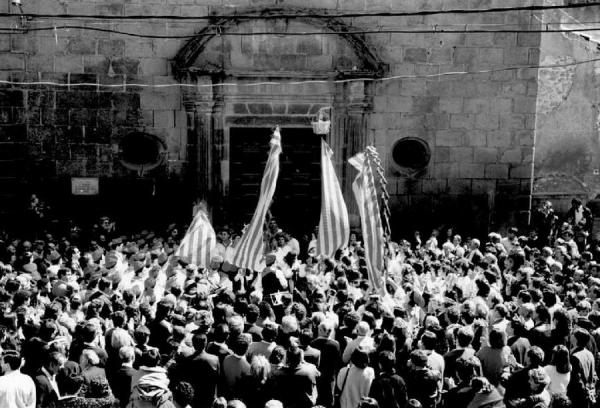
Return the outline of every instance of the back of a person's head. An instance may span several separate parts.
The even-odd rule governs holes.
[[[264,324],[263,329],[261,333],[264,341],[269,342],[274,342],[277,336],[278,328],[276,324],[271,322],[268,322]]]
[[[389,372],[393,371],[395,366],[396,360],[394,353],[390,351],[383,351],[378,354],[378,362],[382,371],[385,372]]]
[[[97,332],[96,326],[92,323],[86,323],[83,327],[81,332],[82,340],[89,343],[92,342],[96,338]]]
[[[9,366],[11,370],[18,370],[21,366],[22,362],[22,358],[20,354],[20,353],[15,350],[8,350],[3,353],[2,358],[3,362]]]
[[[142,353],[140,364],[142,366],[148,367],[150,368],[155,367],[159,365],[161,356],[158,350],[153,348],[150,348]]]
[[[194,389],[191,384],[187,382],[181,381],[176,384],[172,389],[173,400],[180,406],[183,407],[189,406],[192,404],[194,397]]]
[[[426,330],[421,337],[421,342],[424,349],[429,350],[434,350],[437,343],[437,336],[432,331]]]
[[[230,332],[229,327],[226,323],[221,323],[216,326],[214,330],[214,337],[215,341],[222,343],[226,341],[228,339]]]
[[[119,349],[119,358],[120,358],[122,362],[133,362],[135,358],[135,351],[134,347],[130,346],[124,346]]]
[[[79,367],[76,363],[67,362],[58,372],[55,378],[58,388],[59,392],[61,396],[78,394],[77,393],[81,388],[83,384],[84,380]]]
[[[461,327],[457,332],[457,342],[459,346],[465,348],[469,346],[472,342],[474,338],[474,334],[473,330],[469,327]]]
[[[277,400],[270,400],[266,402],[264,408],[283,408],[283,405],[281,401]]]
[[[276,346],[272,351],[269,360],[270,363],[276,365],[280,364],[285,360],[286,356],[286,350],[281,346]]]
[[[122,328],[118,327],[113,330],[111,337],[111,346],[117,350],[124,346],[132,345],[133,341],[128,331],[127,331]]]
[[[246,320],[249,324],[253,324],[258,320],[260,313],[258,306],[254,304],[250,304],[247,306],[246,315]]]
[[[506,344],[506,336],[504,331],[498,329],[494,329],[490,332],[489,337],[489,342],[491,347],[496,349],[500,349],[504,347]]]
[[[572,408],[572,402],[569,397],[565,394],[560,393],[558,394],[554,394],[551,401],[550,408]]]
[[[249,347],[251,340],[248,335],[242,334],[238,334],[231,344],[231,349],[233,353],[239,356],[245,355]]]
[[[223,397],[218,397],[213,401],[212,406],[211,408],[227,408],[227,400]]]
[[[298,329],[298,322],[295,316],[293,315],[286,315],[288,316],[283,316],[281,323],[281,329],[282,329],[284,333],[293,333],[297,331]]]
[[[288,366],[293,369],[297,367],[302,363],[303,359],[303,351],[299,347],[293,346],[287,350],[286,359]]]
[[[200,352],[205,350],[207,343],[207,336],[204,334],[198,334],[198,333],[193,335],[192,340],[192,344],[195,350],[195,351]]]
[[[226,408],[246,408],[246,406],[241,400],[235,399],[234,400],[230,400],[227,404]]]
[[[481,375],[481,363],[479,359],[474,356],[470,356],[472,357],[464,358],[462,357],[456,360],[456,372],[458,377],[463,381],[467,381],[475,376]]]
[[[143,325],[137,327],[134,331],[134,339],[137,344],[145,344],[148,340],[150,335],[150,331],[147,326]]]
[[[271,368],[270,364],[268,360],[265,356],[261,355],[257,355],[252,358],[250,365],[250,369],[251,375],[261,383],[265,383],[269,377]]]
[[[350,359],[351,363],[355,366],[362,369],[366,368],[369,364],[369,355],[367,351],[363,348],[361,347],[357,347],[353,352]]]
[[[313,334],[312,330],[308,329],[303,329],[300,334],[299,339],[301,345],[304,346],[309,346],[313,339]]]
[[[544,353],[542,349],[537,346],[533,346],[527,351],[526,355],[529,367],[537,367],[541,366],[544,360]]]
[[[575,339],[576,343],[578,347],[584,347],[590,340],[590,336],[589,332],[584,329],[580,328],[578,328],[574,331],[573,335]]]

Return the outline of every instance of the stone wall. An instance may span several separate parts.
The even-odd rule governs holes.
[[[154,88],[150,85],[176,84],[170,63],[187,40],[138,38],[105,32],[72,29],[0,35],[0,79],[15,81],[54,81],[62,86],[14,86],[0,88],[0,159],[4,150],[11,159],[0,164],[0,181],[5,174],[17,198],[31,191],[42,191],[53,203],[69,203],[68,179],[73,176],[99,176],[106,195],[86,201],[86,212],[117,211],[122,200],[147,202],[151,208],[188,208],[194,193],[198,135],[193,116],[186,112],[181,87]],[[364,40],[387,66],[385,75],[421,76],[376,83],[368,89],[372,102],[366,124],[365,140],[376,144],[384,160],[390,187],[395,232],[457,224],[466,233],[481,233],[490,225],[522,222],[527,208],[537,89],[537,69],[500,70],[509,67],[539,63],[540,36],[535,34],[394,34],[366,34]],[[431,0],[424,2],[401,0],[138,0],[119,1],[75,0],[24,0],[25,12],[121,15],[205,15],[209,13],[230,13],[238,7],[298,7],[332,11],[404,11],[429,9],[505,7],[524,4],[523,0]],[[221,37],[198,65],[212,63],[241,67],[295,71],[328,70],[355,63],[351,52],[326,46],[335,42],[326,34],[317,43],[290,36],[294,48],[272,49],[274,42],[260,41],[254,37]],[[516,24],[525,29],[534,21],[531,13],[517,12],[489,14],[351,18],[343,21],[352,28],[422,29],[438,25]],[[134,129],[157,135],[168,146],[166,163],[141,177],[119,163],[118,145],[123,136]],[[433,157],[426,170],[416,177],[407,177],[393,169],[390,156],[391,146],[402,137],[419,137],[428,143]],[[121,21],[95,20],[82,23],[94,27],[157,35],[190,35],[204,28],[208,21]],[[34,27],[74,23],[47,19],[27,22]],[[423,76],[447,72],[498,70],[474,75]],[[288,115],[294,95],[280,97]],[[78,83],[116,85],[109,89],[95,85],[79,87]],[[0,12],[7,12],[10,2],[0,2]],[[5,25],[16,24],[17,17],[1,21]],[[233,59],[225,63],[217,58],[226,54]],[[308,125],[312,112],[302,112]],[[267,102],[275,116],[276,106]],[[178,212],[187,218],[188,210]]]

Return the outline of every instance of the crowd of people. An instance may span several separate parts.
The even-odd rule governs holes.
[[[573,208],[562,218],[554,214],[551,203],[543,203],[526,232],[509,227],[505,236],[493,232],[483,239],[459,236],[452,229],[434,230],[426,241],[416,233],[411,239],[392,242],[386,250],[385,291],[374,292],[359,234],[352,233],[348,245],[331,257],[315,257],[315,241],[300,242],[271,222],[264,235],[268,248],[263,265],[255,271],[238,269],[231,263],[239,235],[225,226],[217,228],[218,242],[207,267],[200,268],[175,254],[182,233],[173,225],[163,232],[149,231],[123,236],[107,217],[87,232],[74,228],[62,237],[47,231],[40,240],[3,236],[0,245],[0,407],[113,408],[279,408],[356,408],[453,407],[478,408],[591,408],[597,406],[597,374],[600,334],[600,244],[591,238],[593,218],[581,201],[573,200]]]

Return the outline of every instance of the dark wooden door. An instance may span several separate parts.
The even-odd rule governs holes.
[[[298,237],[306,233],[310,233],[319,222],[321,190],[320,147],[320,137],[312,133],[312,129],[296,128],[282,129],[282,153],[280,157],[280,171],[275,194],[271,207],[271,213],[280,227]],[[258,201],[260,186],[269,150],[270,130],[265,128],[231,128],[230,133],[230,213],[234,222],[242,224],[250,221]]]

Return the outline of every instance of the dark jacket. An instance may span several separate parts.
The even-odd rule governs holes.
[[[114,378],[114,382],[111,386],[114,395],[120,402],[120,406],[124,408],[127,406],[131,392],[132,379],[138,370],[131,367],[122,366],[116,371]]]
[[[36,407],[40,408],[49,406],[49,405],[57,400],[58,396],[56,392],[52,386],[50,380],[44,373],[42,369],[38,369],[35,374],[34,381],[36,389]]]
[[[571,378],[567,390],[567,394],[571,399],[574,407],[583,408],[590,406],[589,402],[587,389],[594,387],[596,379],[594,356],[590,351],[585,348],[576,348],[571,356],[571,361],[572,367]]]
[[[197,352],[182,361],[178,369],[178,376],[183,381],[189,382],[194,389],[194,401],[193,406],[202,408],[211,406],[217,394],[217,387],[220,377],[220,363],[218,357],[204,351]]]
[[[394,372],[389,373],[382,373],[372,382],[369,395],[371,397],[378,401],[379,407],[386,408],[404,408],[406,405],[408,400],[407,395],[406,385],[403,379],[399,375]]]

